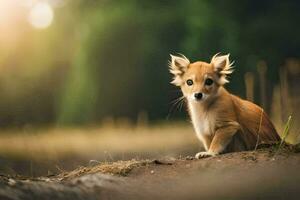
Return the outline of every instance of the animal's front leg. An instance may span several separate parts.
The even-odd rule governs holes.
[[[201,152],[197,153],[195,157],[199,159],[200,158],[208,157],[217,155],[218,154],[222,153],[230,142],[232,138],[235,134],[240,128],[240,125],[236,122],[227,122],[227,123],[223,125],[223,126],[217,129],[211,143],[209,148],[208,151],[204,152]]]
[[[212,141],[212,137],[209,135],[200,135],[198,136],[204,147],[205,151],[201,152],[198,152],[195,156],[195,158],[199,159],[200,158],[207,157],[206,155],[208,150],[210,146]]]
[[[198,137],[202,143],[205,150],[205,151],[209,151],[208,150],[212,141],[212,137],[209,135],[208,135],[202,134],[204,135],[199,135]]]

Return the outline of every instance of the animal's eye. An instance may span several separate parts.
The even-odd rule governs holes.
[[[193,84],[193,80],[189,79],[186,81],[186,82],[188,86],[194,85]]]
[[[209,86],[213,84],[213,80],[211,78],[207,78],[205,81],[205,85]]]

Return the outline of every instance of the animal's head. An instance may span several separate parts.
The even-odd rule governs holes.
[[[181,87],[184,96],[190,101],[197,101],[202,102],[212,98],[216,96],[220,87],[229,82],[226,77],[233,72],[232,68],[232,64],[229,60],[229,55],[217,55],[213,56],[210,63],[200,61],[192,63],[183,55],[179,56],[175,56],[171,55],[171,60],[169,64],[171,74],[173,74],[173,80],[171,83],[177,86]]]

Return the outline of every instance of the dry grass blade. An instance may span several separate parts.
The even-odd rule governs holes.
[[[263,115],[264,110],[262,109],[261,108],[261,112],[259,126],[257,134],[257,139],[256,144],[254,150],[255,151],[256,151],[259,144],[259,142],[260,136],[259,138],[260,135],[259,134],[261,130],[262,123]]]

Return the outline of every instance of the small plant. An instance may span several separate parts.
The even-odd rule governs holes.
[[[291,125],[292,117],[293,116],[289,116],[288,120],[284,127],[284,132],[283,130],[282,138],[279,146],[279,150],[283,144],[284,142],[285,144],[285,139],[286,139],[289,133]]]

